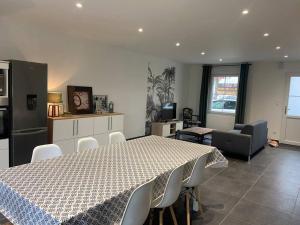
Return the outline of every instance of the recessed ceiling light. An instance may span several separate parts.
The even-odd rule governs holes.
[[[221,62],[224,60],[221,58],[218,60]]]
[[[249,12],[250,11],[246,9],[245,8],[242,12],[243,15],[247,15]]]
[[[286,55],[285,54],[284,58],[288,58],[290,56]]]
[[[181,45],[178,41],[176,44],[177,48],[178,47]]]
[[[264,33],[263,37],[264,36],[265,37],[269,37],[271,35],[268,33]]]
[[[201,52],[201,55],[205,55],[206,53],[205,52]]]
[[[279,50],[282,48],[280,46],[275,46],[277,47],[274,49]]]
[[[139,27],[138,32],[142,33],[143,32],[143,28],[140,28]]]
[[[83,7],[82,3],[78,2],[77,4],[76,2],[76,7],[78,8],[82,8]]]

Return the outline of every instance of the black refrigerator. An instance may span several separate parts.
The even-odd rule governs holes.
[[[47,64],[44,64],[29,62],[14,60],[9,60],[10,64],[9,73],[9,85],[10,125],[10,166],[15,166],[25,164],[31,162],[32,153],[35,146],[47,144],[48,131],[47,124],[47,81],[48,71]]]

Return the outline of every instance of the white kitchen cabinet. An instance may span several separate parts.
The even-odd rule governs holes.
[[[76,120],[76,132],[75,136],[78,137],[82,137],[93,136],[94,132],[94,122],[93,118],[83,118]]]
[[[70,139],[66,140],[54,142],[54,144],[57,144],[61,149],[63,153],[63,154],[67,154],[76,152],[75,143],[75,139]]]
[[[1,139],[0,142],[0,169],[8,168],[9,166],[9,139]]]
[[[65,120],[57,120],[53,121],[53,141],[55,142],[59,141],[73,138],[75,133],[75,120],[69,119]]]
[[[124,126],[124,115],[115,113],[114,114],[96,115],[82,115],[65,117],[53,118],[49,118],[49,143],[54,143],[61,147],[64,154],[76,152],[77,148],[77,143],[79,138],[88,137],[93,137],[98,140],[99,145],[103,145],[108,144],[109,138],[109,134],[112,132],[119,131],[123,132]]]
[[[111,116],[111,119],[110,132],[120,131],[123,132],[124,122],[124,115],[118,115],[114,116]]]
[[[110,124],[109,125],[110,119],[111,116],[103,116],[101,117],[95,117],[94,120],[94,133],[95,135],[107,133],[109,132],[109,128]]]
[[[109,143],[109,137],[107,133],[103,133],[105,134],[99,134],[94,136],[94,137],[98,142],[99,145],[105,145]]]

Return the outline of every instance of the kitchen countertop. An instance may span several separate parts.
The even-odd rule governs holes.
[[[81,114],[75,115],[69,114],[58,117],[48,117],[48,119],[53,120],[61,120],[72,119],[87,118],[96,117],[109,116],[120,115],[124,115],[124,113],[119,113],[115,112],[113,113],[109,113],[93,114]]]

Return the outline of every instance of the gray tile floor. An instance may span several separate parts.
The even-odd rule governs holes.
[[[206,172],[206,179],[202,186],[202,204],[204,208],[204,214],[200,215],[196,213],[193,214],[193,225],[300,225],[300,148],[292,148],[289,146],[282,146],[281,148],[273,149],[268,147],[252,159],[250,163],[234,159],[229,159],[229,167],[225,169],[208,169]],[[180,224],[185,224],[183,207],[179,207],[177,213]],[[8,221],[0,215],[0,225],[9,225]],[[166,213],[165,225],[173,224],[169,220],[169,215]]]
[[[289,146],[283,146],[276,149],[268,147],[252,159],[250,163],[234,159],[230,159],[229,167],[225,169],[210,169],[207,173],[207,178],[202,187],[202,203],[205,209],[204,215],[195,215],[192,225],[292,225],[300,224],[300,148],[292,148]]]

